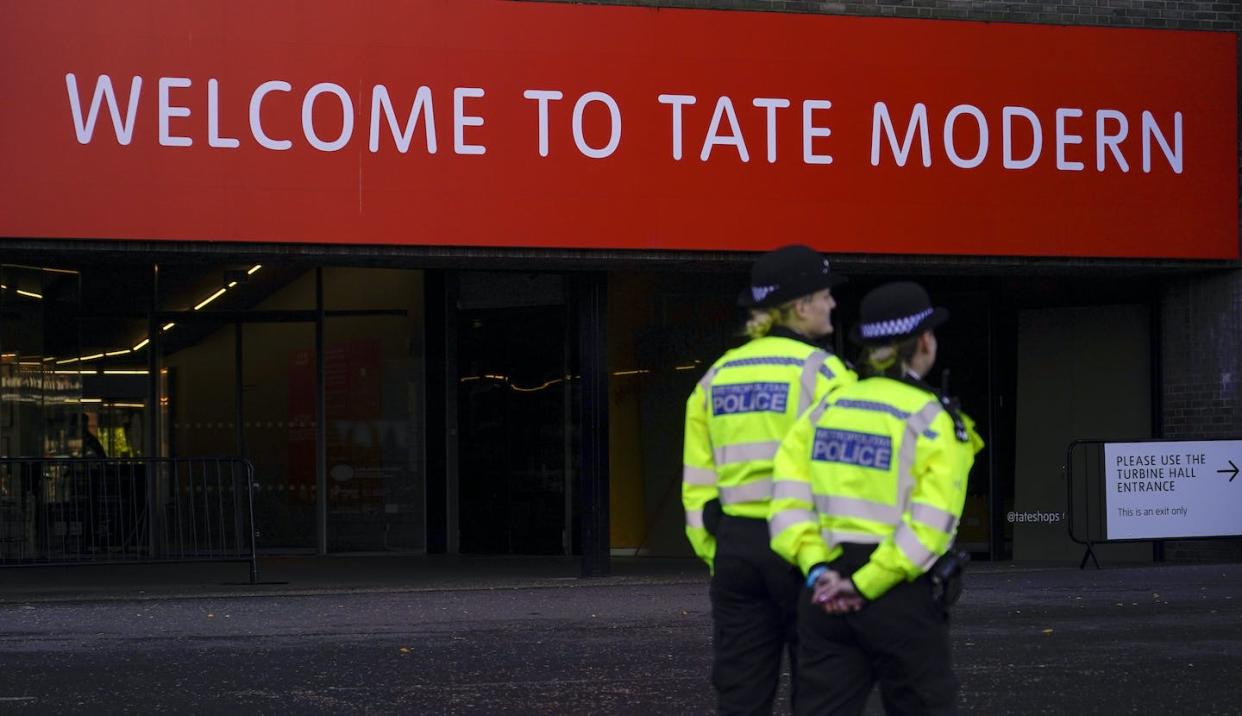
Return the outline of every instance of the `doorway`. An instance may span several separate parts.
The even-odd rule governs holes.
[[[573,553],[574,392],[575,382],[570,374],[569,326],[561,277],[549,274],[470,274],[461,274],[455,324],[458,373],[456,386],[457,468],[460,551],[466,553],[545,555]]]

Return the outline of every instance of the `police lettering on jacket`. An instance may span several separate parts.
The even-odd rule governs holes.
[[[887,436],[824,428],[817,428],[812,448],[811,460],[839,463],[886,471],[890,468],[892,452],[891,439]]]
[[[715,385],[711,387],[713,416],[760,412],[785,413],[788,400],[789,385],[785,383],[762,382],[741,384]]]

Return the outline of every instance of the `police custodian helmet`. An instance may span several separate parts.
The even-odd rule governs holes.
[[[752,267],[750,284],[739,296],[738,305],[747,308],[771,308],[827,288],[831,288],[843,282],[843,277],[830,273],[828,260],[812,248],[799,244],[791,244],[768,252],[759,257]]]
[[[859,322],[851,331],[851,339],[864,345],[879,345],[895,343],[914,336],[943,324],[949,317],[949,311],[941,307],[933,307],[926,291],[917,283],[904,281],[884,284],[868,292],[861,301]]]

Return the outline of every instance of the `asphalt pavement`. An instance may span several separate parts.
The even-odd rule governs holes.
[[[70,576],[51,581],[51,573],[0,571],[0,713],[189,713],[706,714],[714,710],[710,684],[710,619],[705,574],[691,562],[634,560],[605,579],[578,579],[574,561],[467,560],[427,567],[427,560],[402,563],[423,566],[423,578],[402,577],[402,567],[357,559],[334,563],[337,573],[300,584],[239,585],[227,580],[246,570],[165,575],[149,571],[117,584],[109,569],[94,573],[75,595]],[[1165,565],[1087,570],[972,564],[967,591],[954,612],[953,640],[963,713],[1242,714],[1242,565]],[[426,571],[465,572],[437,582]],[[298,577],[302,567],[285,566],[284,577]]]

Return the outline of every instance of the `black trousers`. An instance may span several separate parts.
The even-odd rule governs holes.
[[[796,673],[796,605],[800,593],[805,591],[799,571],[770,550],[767,521],[726,516],[721,519],[717,534],[717,547],[710,590],[713,620],[713,645],[714,657],[712,680],[716,693],[719,714],[770,714],[779,679],[782,654],[788,650],[792,673]]]
[[[958,683],[951,666],[947,611],[932,599],[929,579],[925,576],[912,582],[902,583],[856,613],[832,616],[810,601],[809,591],[798,601],[799,669],[797,676],[800,697],[795,709],[798,715],[862,714],[874,684],[879,681],[885,711],[889,714],[955,714]]]

